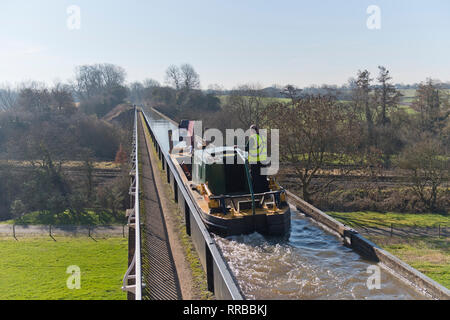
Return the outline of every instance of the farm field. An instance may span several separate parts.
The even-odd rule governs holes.
[[[94,239],[86,237],[55,237],[55,241],[48,237],[40,237],[38,238],[18,238],[18,242],[11,238],[0,238],[0,251],[2,255],[0,262],[0,300],[126,300],[126,294],[121,290],[122,280],[127,268],[127,238],[102,238]],[[66,284],[70,274],[66,273],[68,267],[76,265],[80,268],[81,275],[80,289],[69,289]]]
[[[399,105],[399,108],[405,109],[408,113],[415,113],[415,111],[410,107],[412,102],[413,102],[415,95],[416,89],[399,89],[399,90],[403,96],[401,97]],[[281,102],[286,103],[292,101],[288,98],[271,98],[267,97],[269,98],[263,98],[264,100],[271,101]],[[219,95],[218,97],[220,100],[222,106],[224,106],[228,97],[225,95]],[[341,102],[346,104],[351,102],[350,101],[346,100],[340,100]]]
[[[448,233],[444,236],[438,237],[434,229],[440,224],[446,230],[450,229],[450,215],[427,214],[388,213],[370,212],[327,212],[330,216],[354,228],[360,232],[366,237],[381,247],[395,255],[413,267],[444,286],[450,289],[450,249]],[[389,234],[389,227],[392,223],[395,228],[395,232],[400,232],[402,236],[394,235],[392,238]]]
[[[445,287],[450,288],[450,253],[449,238],[441,239],[429,237],[411,238],[392,238],[375,236],[371,237],[367,237],[372,241],[376,243],[381,247],[393,254],[414,268],[418,270]]]
[[[400,100],[398,107],[401,109],[405,110],[405,111],[410,114],[414,114],[417,112],[411,108],[411,105],[414,100],[415,95],[416,93],[416,89],[399,89],[400,93],[403,95]],[[286,98],[264,98],[262,99],[268,100],[287,103],[285,102],[290,102],[290,99]],[[219,95],[218,98],[220,99],[222,107],[226,102],[226,95]],[[341,102],[346,103],[350,103],[350,101],[346,100],[340,100]],[[442,89],[448,93],[446,94],[450,94],[450,89],[444,90],[446,89]]]
[[[380,226],[381,225],[388,226],[392,223],[399,227],[403,226],[428,227],[436,226],[439,224],[450,226],[450,215],[432,214],[431,213],[425,214],[395,213],[389,212],[385,213],[365,211],[363,212],[327,212],[327,214],[351,227],[355,227],[358,225],[362,225],[368,227]]]

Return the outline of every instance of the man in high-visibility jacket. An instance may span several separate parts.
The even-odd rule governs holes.
[[[247,150],[248,154],[248,161],[250,165],[250,170],[252,178],[254,192],[257,193],[268,191],[268,184],[267,177],[261,174],[261,169],[264,165],[264,163],[267,159],[267,145],[266,138],[260,135],[259,136],[259,131],[256,125],[250,126],[251,134],[249,138]]]

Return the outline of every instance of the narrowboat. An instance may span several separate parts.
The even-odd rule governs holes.
[[[170,156],[190,196],[197,208],[205,225],[210,232],[223,236],[246,234],[257,232],[261,234],[273,236],[282,236],[288,234],[290,230],[290,209],[286,199],[286,191],[276,183],[275,178],[262,176],[267,180],[263,185],[255,186],[255,182],[251,175],[247,158],[247,153],[238,147],[216,147],[212,145],[208,145],[198,137],[194,137],[192,121],[183,120],[179,125],[179,129],[183,129],[185,139],[188,143],[181,143],[171,149]],[[199,140],[201,147],[194,148],[195,143],[199,144]]]

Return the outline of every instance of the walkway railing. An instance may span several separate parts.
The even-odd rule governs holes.
[[[134,300],[141,300],[142,296],[141,251],[140,211],[139,194],[140,196],[139,183],[139,169],[138,134],[137,109],[135,108],[132,155],[131,156],[132,169],[130,173],[131,179],[130,194],[132,201],[133,209],[127,210],[129,233],[129,255],[134,243],[134,252],[132,260],[129,263],[129,267],[124,276],[122,290],[129,292],[129,299],[134,296]]]

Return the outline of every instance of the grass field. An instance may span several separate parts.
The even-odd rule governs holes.
[[[127,238],[117,238],[93,239],[86,237],[55,237],[56,241],[49,238],[21,238],[17,241],[10,238],[0,238],[0,300],[114,300],[126,299],[126,295],[121,289],[122,279],[127,267]],[[81,271],[81,289],[68,289],[66,283],[69,276],[66,272],[67,267],[77,265]]]
[[[449,238],[439,238],[432,236],[391,237],[387,236],[369,236],[365,236],[381,247],[395,255],[410,265],[439,283],[450,289],[450,251]],[[392,222],[396,228],[407,227],[429,227],[439,225],[450,227],[450,215],[427,214],[388,213],[370,212],[328,212],[329,215],[346,224],[357,229],[361,225],[365,227],[378,227],[381,225],[389,226]]]
[[[405,110],[408,114],[413,114],[418,113],[410,107],[414,99],[415,94],[416,90],[414,89],[401,89],[403,90],[399,90],[403,95],[400,100],[399,103],[398,107],[401,109]],[[268,102],[277,102],[288,103],[292,100],[288,98],[262,98]],[[222,106],[226,105],[227,98],[226,94],[218,96]],[[340,100],[341,103],[348,104],[352,102],[348,100]]]
[[[408,239],[368,237],[373,241],[386,250],[397,256],[399,258],[437,282],[450,289],[450,250],[449,239],[428,238]]]
[[[427,227],[436,226],[439,224],[450,227],[450,215],[432,214],[431,213],[425,214],[395,213],[390,212],[386,213],[374,212],[367,211],[365,212],[326,212],[332,217],[352,227],[359,225],[370,227],[375,227],[381,225],[390,226],[391,223],[397,226],[404,226]]]

